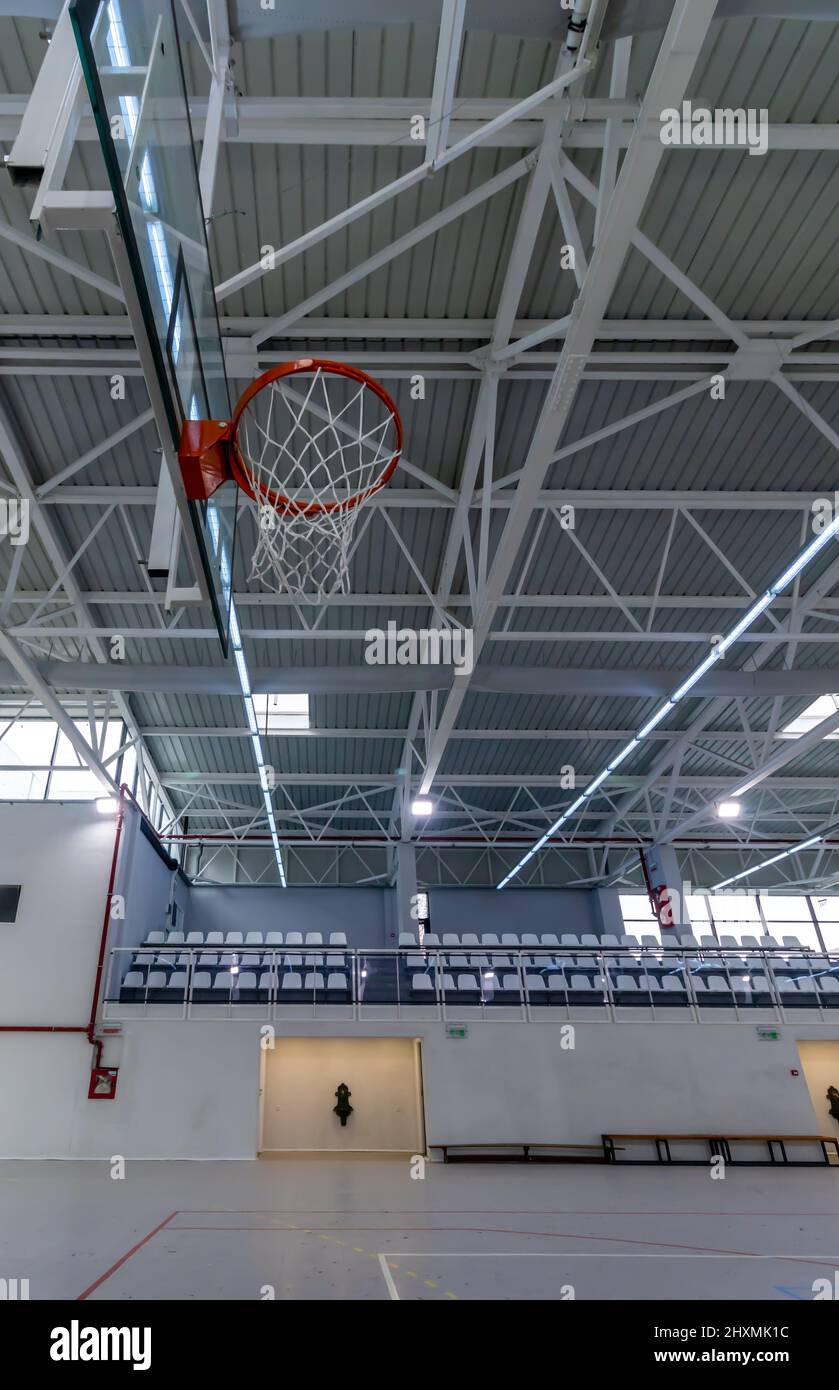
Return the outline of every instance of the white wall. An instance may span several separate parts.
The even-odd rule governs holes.
[[[416,1152],[422,1141],[422,1125],[419,1121],[416,1046],[412,1038],[341,1038],[281,1038],[265,1053],[262,1149],[266,1151],[340,1151]],[[350,1088],[353,1111],[343,1127],[333,1111],[336,1088],[342,1082]]]
[[[0,924],[0,1024],[82,1025],[88,1022],[116,828],[116,817],[99,815],[92,804],[26,803],[0,803],[0,882],[23,885],[15,924]]]

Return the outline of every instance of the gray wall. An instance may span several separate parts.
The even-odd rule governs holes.
[[[600,920],[593,893],[583,890],[545,889],[504,890],[486,889],[450,889],[432,888],[430,892],[431,931],[439,935],[448,932],[493,932],[499,935],[503,932],[569,933],[600,932]]]
[[[329,887],[295,888],[195,885],[190,891],[187,915],[190,930],[242,930],[321,931],[326,942],[331,931],[344,931],[350,946],[382,948],[396,943],[386,938],[390,910],[388,900],[394,896],[392,890],[377,888],[345,888]]]

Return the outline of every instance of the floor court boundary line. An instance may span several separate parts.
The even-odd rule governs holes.
[[[401,1301],[399,1293],[387,1263],[387,1257],[382,1253],[378,1253],[377,1257],[388,1291],[391,1301]]]
[[[178,1213],[177,1209],[170,1214],[114,1263],[96,1280],[81,1293],[77,1296],[75,1301],[84,1301],[135,1254],[163,1229],[167,1226]]]

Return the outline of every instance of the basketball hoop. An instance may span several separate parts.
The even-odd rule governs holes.
[[[278,366],[260,376],[243,394],[230,421],[189,420],[183,426],[179,456],[188,498],[205,501],[225,482],[233,479],[254,503],[258,534],[249,577],[275,592],[314,602],[336,592],[349,592],[348,554],[360,507],[390,480],[401,455],[403,436],[401,419],[394,403],[382,386],[360,369],[337,362],[306,358]]]

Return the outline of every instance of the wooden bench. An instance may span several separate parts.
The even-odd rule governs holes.
[[[628,1158],[620,1161],[626,1164],[643,1165],[668,1164],[683,1166],[706,1166],[711,1158],[722,1157],[725,1162],[737,1166],[839,1166],[839,1137],[818,1135],[786,1135],[772,1134],[726,1135],[657,1133],[659,1134],[603,1134],[602,1141],[604,1160],[608,1163],[616,1163],[618,1150],[625,1151],[627,1144],[647,1142],[655,1144],[656,1158]],[[670,1145],[675,1143],[703,1143],[708,1145],[708,1158],[673,1158]],[[739,1158],[733,1155],[731,1146],[742,1144],[766,1144],[768,1155],[765,1159]],[[790,1158],[787,1153],[787,1145],[816,1144],[821,1147],[822,1158],[804,1159]]]

